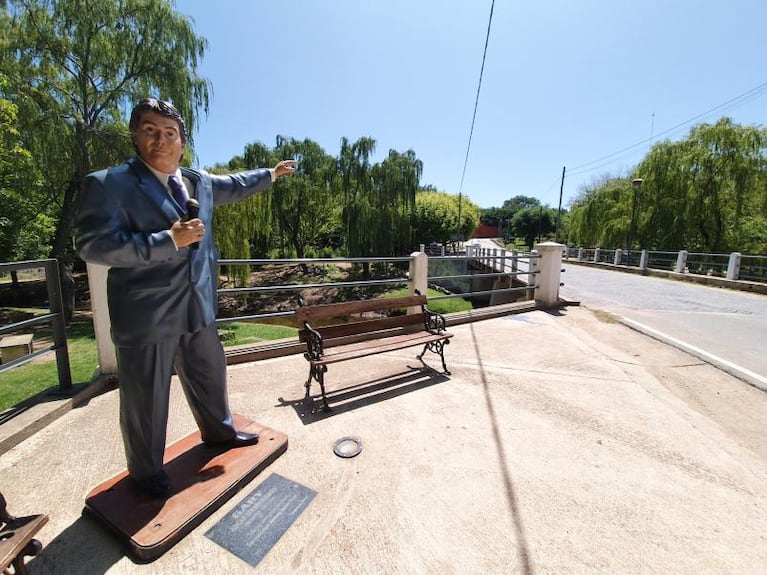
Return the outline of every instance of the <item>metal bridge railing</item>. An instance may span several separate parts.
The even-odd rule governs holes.
[[[305,258],[283,259],[260,259],[242,260],[228,259],[219,261],[219,266],[245,266],[259,268],[267,266],[285,268],[298,265],[306,267],[313,266],[321,266],[325,269],[322,275],[327,281],[311,281],[296,283],[218,289],[218,296],[243,296],[273,294],[284,292],[291,294],[297,306],[301,291],[378,286],[387,286],[406,285],[410,282],[409,269],[411,257],[370,257],[368,258]],[[384,265],[385,273],[400,274],[393,277],[350,281],[334,281],[327,272],[327,266],[346,266],[372,263],[374,270]],[[223,324],[241,321],[254,321],[294,316],[294,306],[289,310],[266,311],[262,313],[216,318],[216,324]],[[314,274],[306,273],[311,278]]]
[[[644,270],[650,269],[688,274],[762,283],[767,283],[767,255],[755,254],[743,254],[739,252],[723,253],[692,252],[685,250],[676,251],[636,250],[629,253],[619,248],[614,250],[598,248],[568,247],[565,258],[583,262],[610,264],[617,266],[637,267]]]
[[[28,353],[0,365],[0,373],[7,371],[28,363],[53,351],[56,355],[58,378],[58,391],[64,393],[69,393],[73,389],[66,335],[61,286],[58,263],[56,259],[47,259],[8,263],[0,263],[0,274],[4,274],[33,269],[44,269],[45,279],[48,297],[48,308],[49,312],[29,319],[0,326],[0,336],[27,330],[31,327],[40,324],[49,323],[52,331],[52,345]]]
[[[490,272],[455,274],[428,275],[428,283],[438,285],[459,280],[465,280],[466,285],[484,279],[490,279],[497,280],[508,279],[510,287],[515,279],[525,284],[520,286],[504,288],[495,288],[488,290],[464,290],[440,296],[433,296],[430,300],[439,300],[459,297],[470,299],[474,297],[519,292],[525,294],[525,299],[532,299],[531,292],[536,288],[535,279],[539,272],[534,266],[539,256],[533,253],[526,253],[508,252],[503,249],[491,249],[469,246],[466,255],[450,256],[433,256],[428,259],[433,268],[439,268],[439,262],[453,265],[465,262],[467,267],[494,270]],[[527,280],[518,280],[521,276]]]

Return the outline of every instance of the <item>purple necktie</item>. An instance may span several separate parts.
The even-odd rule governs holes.
[[[187,202],[189,199],[189,195],[182,181],[174,175],[168,176],[168,185],[170,188],[174,198],[178,204],[182,209],[185,214],[187,210]]]

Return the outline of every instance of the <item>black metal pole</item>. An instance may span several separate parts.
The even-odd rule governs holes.
[[[59,384],[59,393],[70,393],[73,387],[72,382],[69,357],[66,338],[65,321],[63,313],[63,301],[58,260],[50,259],[45,261],[45,270],[51,316],[51,323],[54,347],[56,356]]]

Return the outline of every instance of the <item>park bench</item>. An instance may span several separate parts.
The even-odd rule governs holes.
[[[7,568],[12,566],[15,575],[23,575],[28,573],[25,562],[25,557],[37,555],[41,551],[42,545],[34,536],[48,520],[47,515],[36,515],[21,517],[15,517],[8,513],[6,506],[6,500],[0,492],[0,573],[6,573]]]
[[[453,334],[446,331],[445,317],[428,309],[426,305],[427,299],[425,295],[416,294],[412,296],[374,299],[317,305],[302,305],[295,310],[295,318],[300,340],[306,344],[304,356],[310,365],[304,402],[312,404],[310,390],[312,379],[320,384],[324,411],[330,411],[326,394],[324,376],[330,364],[415,346],[423,346],[423,351],[415,357],[421,361],[427,349],[440,355],[444,374],[450,375],[444,360],[444,348]],[[405,307],[417,313],[402,314]]]

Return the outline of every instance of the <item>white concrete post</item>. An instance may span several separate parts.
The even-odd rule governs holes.
[[[741,253],[737,252],[732,252],[729,257],[726,279],[733,280],[737,280],[739,277],[739,271],[741,263]]]
[[[428,263],[428,256],[422,251],[411,253],[411,257],[409,269],[410,285],[410,295],[415,295],[416,289],[423,295],[427,295]],[[409,307],[407,314],[420,313],[420,307]]]
[[[617,248],[615,251],[614,260],[614,265],[616,266],[620,265],[621,262],[622,250],[621,248]]]
[[[424,252],[425,250],[425,244],[420,244],[419,246],[419,250],[420,252]]]
[[[598,246],[594,251],[593,261],[594,263],[598,263],[599,262],[600,254],[600,249]]]
[[[678,273],[683,273],[685,268],[688,254],[688,250],[680,250],[678,256],[676,265],[674,271]]]
[[[577,257],[577,261],[582,261],[583,259],[583,257],[584,249],[581,247],[578,248]]]
[[[643,270],[647,270],[648,266],[649,255],[649,251],[647,249],[643,249],[641,252],[640,259],[640,268]]]
[[[511,271],[513,272],[517,272],[518,270],[518,251],[516,250],[512,250],[511,253]]]
[[[556,305],[559,299],[559,290],[561,278],[562,254],[564,245],[554,242],[545,242],[536,245],[536,251],[540,256],[538,263],[539,274],[536,280],[536,286],[534,298],[536,302],[543,304],[545,306],[551,306]]]
[[[86,267],[89,286],[94,329],[99,363],[99,375],[112,375],[117,373],[117,364],[115,348],[111,338],[111,321],[108,308],[106,284],[109,266],[87,263]]]

